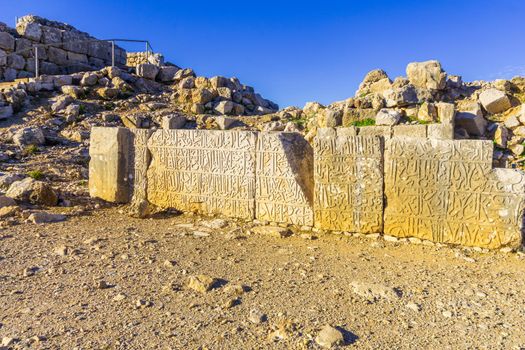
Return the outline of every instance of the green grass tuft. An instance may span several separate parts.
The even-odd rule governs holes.
[[[29,177],[34,178],[32,179],[38,180],[42,179],[44,176],[43,172],[39,170],[32,170],[27,173]]]
[[[351,125],[358,127],[370,126],[374,126],[375,124],[375,119],[371,118],[367,118],[367,119],[356,121],[351,123]]]

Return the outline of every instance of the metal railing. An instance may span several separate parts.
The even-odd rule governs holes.
[[[63,47],[64,45],[77,44],[100,42],[107,42],[111,43],[111,66],[114,67],[115,65],[115,42],[125,42],[146,43],[146,60],[149,60],[149,52],[154,53],[152,46],[148,40],[122,39],[90,39],[88,40],[82,40],[66,42],[55,43],[45,44],[40,44],[32,45],[32,47],[14,52],[4,55],[0,56],[0,60],[2,59],[6,59],[6,65],[7,63],[7,58],[11,56],[17,55],[21,53],[33,51],[34,49],[35,69],[35,77],[38,78],[39,76],[39,61],[38,54],[39,48],[58,47]]]

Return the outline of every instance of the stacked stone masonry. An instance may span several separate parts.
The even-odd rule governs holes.
[[[93,128],[91,143],[90,195],[114,202],[133,202],[198,213],[305,226],[314,226],[321,230],[363,233],[381,233],[402,238],[413,237],[437,242],[491,248],[520,246],[523,242],[522,225],[525,196],[525,173],[515,169],[492,168],[493,145],[488,141],[446,139],[444,133],[432,138],[419,126],[413,130],[378,127],[320,129],[312,148],[299,134],[281,132],[222,131],[214,130],[134,130],[122,128]]]
[[[149,52],[143,51],[145,52],[126,52],[126,66],[131,67],[135,67],[141,64],[153,64],[159,66],[164,66],[164,56],[161,54]]]
[[[80,31],[70,25],[45,19],[35,16],[24,16],[18,20],[15,29],[0,25],[0,81],[12,81],[18,78],[26,78],[35,76],[35,54],[34,45],[53,45],[38,48],[39,70],[40,74],[52,75],[67,74],[83,71],[97,70],[112,64],[112,43],[104,41],[87,42],[96,39],[88,34]],[[126,65],[126,51],[116,45],[115,50],[115,65]]]

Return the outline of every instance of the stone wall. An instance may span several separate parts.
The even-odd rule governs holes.
[[[320,129],[312,148],[299,134],[283,132],[222,131],[214,130],[134,130],[122,128],[96,128],[92,131],[90,173],[90,195],[114,202],[131,202],[144,207],[149,203],[162,208],[171,208],[211,215],[221,215],[245,219],[316,227],[322,230],[385,234],[402,238],[413,237],[437,242],[491,248],[520,246],[523,240],[522,226],[525,197],[525,174],[519,170],[492,168],[492,143],[488,141],[440,139],[444,133],[428,139],[428,126],[416,125],[414,129],[377,127]]]
[[[86,33],[82,32],[71,26],[63,23],[48,20],[35,16],[25,16],[19,19],[15,29],[0,25],[0,81],[11,81],[17,78],[33,77],[35,72],[35,52],[32,46],[42,44],[52,44],[53,46],[39,49],[38,53],[40,74],[54,75],[61,74],[68,74],[81,71],[97,70],[112,64],[112,44],[104,41],[88,42],[78,42],[83,41],[94,40],[95,38]],[[116,45],[115,50],[115,61],[117,65],[126,65],[126,51]],[[10,55],[6,58],[2,56]]]
[[[159,66],[164,66],[164,57],[162,54],[149,52],[126,52],[126,65],[129,67],[135,67],[141,64],[153,64]]]
[[[400,237],[414,237],[439,242],[493,248],[509,245],[516,246],[520,244],[523,208],[523,198],[525,194],[525,178],[523,173],[512,169],[492,168],[493,143],[489,141],[463,140],[439,140],[398,137],[386,141],[385,160],[385,196],[388,204],[385,209],[385,234]]]

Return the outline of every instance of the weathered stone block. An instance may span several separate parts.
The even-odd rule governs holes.
[[[89,174],[89,189],[91,197],[97,197],[110,202],[126,203],[130,200],[129,172],[129,167],[128,158],[131,135],[129,129],[123,128],[110,128],[94,127],[91,132]]]
[[[8,50],[10,51],[14,51],[15,45],[15,38],[10,34],[6,32],[0,32],[0,49]]]
[[[47,50],[48,58],[50,62],[63,66],[68,64],[67,56],[67,52],[59,48],[53,47],[49,47]]]
[[[92,42],[88,43],[88,55],[101,60],[106,61],[110,61],[111,59],[112,46],[111,43],[102,41],[98,41],[96,42]]]
[[[220,214],[230,217],[253,219],[255,215],[255,155],[257,134],[253,132],[241,131],[179,130],[158,130],[149,138],[148,147],[152,155],[152,161],[148,171],[148,199],[152,204],[165,208],[172,208],[211,215]]]
[[[382,138],[377,136],[346,136],[340,135],[335,137],[331,136],[326,137],[318,136],[314,139],[314,179],[315,183],[314,200],[314,206],[315,226],[322,229],[368,233],[382,232],[383,224],[383,181]]]
[[[22,56],[15,54],[13,55],[12,55],[7,58],[7,62],[8,66],[12,68],[17,70],[21,70],[25,68],[26,63],[25,59]]]
[[[162,129],[168,130],[171,129],[179,129],[183,128],[186,122],[186,118],[184,116],[174,115],[168,115],[162,117],[161,125]]]
[[[176,74],[180,69],[179,67],[173,66],[161,66],[159,70],[157,77],[158,80],[162,82],[171,82],[175,80],[175,76]]]
[[[469,135],[480,136],[484,135],[487,125],[487,120],[483,117],[483,113],[480,106],[478,102],[472,101],[462,101],[462,103],[458,105],[459,110],[455,117],[455,123],[457,126],[465,129]]]
[[[364,127],[359,127],[358,130],[358,135],[361,136],[380,136],[385,138],[389,138],[392,137],[393,130],[391,126],[366,126]]]
[[[85,34],[72,31],[65,31],[63,34],[63,40],[64,44],[63,47],[65,50],[80,54],[88,54],[89,50],[89,43],[84,41],[89,40],[89,36],[85,35]]]
[[[408,64],[406,71],[407,77],[412,84],[417,87],[423,89],[441,89],[445,88],[446,82],[446,73],[442,71],[441,64],[437,61],[432,60],[432,61],[419,62],[415,62]]]
[[[517,247],[521,242],[522,217],[524,204],[525,175],[517,170],[507,169],[491,169],[493,146],[490,141],[459,140],[427,140],[396,137],[386,141],[385,158],[385,194],[386,200],[384,233],[395,237],[416,237],[438,242],[490,248],[505,246]]]
[[[302,225],[313,226],[313,149],[300,134],[283,132],[264,132],[258,134],[258,140],[256,160],[257,165],[256,172],[256,218],[261,220]]]
[[[73,51],[68,51],[67,54],[67,60],[71,63],[79,63],[86,64],[88,63],[88,59],[87,55],[79,53],[71,52]]]
[[[38,42],[40,41],[42,35],[42,31],[40,23],[32,22],[18,21],[16,25],[16,29],[18,33],[19,34],[31,40]]]
[[[406,136],[411,137],[426,138],[427,136],[427,125],[397,125],[393,127],[393,136]]]
[[[151,80],[155,80],[155,78],[157,75],[159,71],[159,67],[156,66],[151,64],[140,64],[136,66],[136,72],[138,76]]]
[[[427,125],[427,134],[428,138],[439,139],[450,139],[448,140],[454,139],[454,129],[453,124],[449,123],[443,123],[439,124],[431,124]]]
[[[511,103],[507,95],[502,91],[493,88],[484,91],[479,95],[479,99],[486,111],[492,114],[503,112],[511,107]]]
[[[62,41],[62,36],[63,30],[54,27],[46,26],[41,26],[42,34],[42,41],[44,44],[61,43]]]

